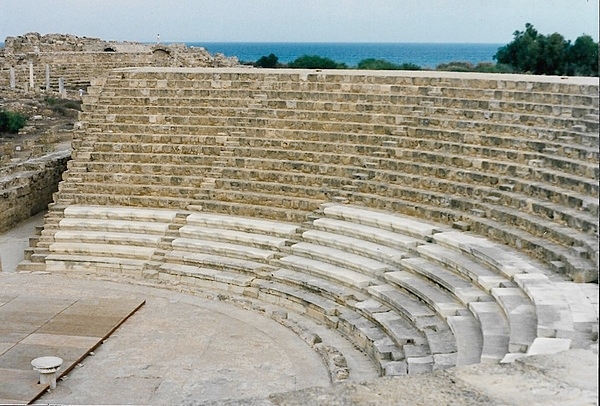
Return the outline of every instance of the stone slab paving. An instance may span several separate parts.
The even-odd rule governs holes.
[[[248,397],[265,397],[275,393],[297,390],[309,387],[330,386],[328,371],[318,354],[291,330],[258,312],[243,309],[228,303],[173,291],[146,286],[49,274],[0,273],[0,297],[10,296],[10,292],[24,291],[39,294],[46,290],[67,295],[79,292],[89,301],[99,294],[112,299],[143,296],[147,303],[96,349],[93,356],[85,357],[64,379],[58,381],[56,390],[48,392],[35,402],[41,404],[188,404],[226,399],[242,399]],[[376,379],[377,373],[365,355],[346,341],[346,348],[341,348],[355,374],[356,381]],[[61,324],[60,320],[55,323],[48,323],[45,332],[28,336],[21,358],[26,359],[27,369],[30,361],[28,353],[35,350],[35,346],[48,335],[54,336],[54,327]],[[335,335],[324,329],[315,332],[329,343]],[[81,312],[73,310],[70,315],[77,321]],[[111,319],[111,313],[107,310],[103,318]],[[87,331],[97,328],[93,325],[81,329]],[[71,346],[79,345],[81,341],[71,341]],[[334,344],[340,349],[341,341]]]
[[[28,404],[43,394],[49,386],[38,384],[38,373],[32,370],[31,360],[43,356],[56,356],[63,359],[63,364],[57,376],[66,374],[91,351],[95,348],[132,314],[144,304],[144,299],[114,299],[66,297],[51,297],[44,295],[30,295],[25,293],[17,295],[0,295],[0,380],[0,404]]]

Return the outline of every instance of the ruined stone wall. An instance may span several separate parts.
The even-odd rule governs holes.
[[[47,90],[47,68],[49,75],[49,90],[58,91],[59,87],[58,82],[60,77],[64,79],[64,84],[67,89],[77,89],[89,86],[90,80],[111,69],[138,66],[173,67],[228,67],[240,65],[236,57],[228,58],[220,54],[212,55],[203,48],[189,48],[182,44],[155,44],[151,45],[131,42],[106,41],[95,38],[79,37],[72,35],[53,34],[42,36],[36,32],[17,37],[6,37],[5,48],[0,51],[0,87],[11,87],[10,69],[14,71],[14,82],[17,89],[34,91]],[[29,72],[33,69],[33,75]]]
[[[61,180],[61,175],[66,169],[67,163],[70,159],[70,151],[62,151],[17,164],[0,168],[0,232],[6,231],[19,222],[46,209],[52,198],[53,193],[58,190],[58,184]]]

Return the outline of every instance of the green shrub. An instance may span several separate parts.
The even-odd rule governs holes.
[[[274,54],[272,53],[267,56],[263,56],[257,60],[254,64],[254,66],[258,67],[267,68],[276,68],[278,65],[278,57]]]
[[[386,60],[380,59],[371,58],[367,58],[359,62],[357,66],[358,69],[375,70],[419,70],[422,68],[420,66],[412,63],[395,64]]]
[[[0,111],[0,132],[5,132],[13,134],[18,133],[19,130],[24,127],[27,121],[28,117],[20,113],[8,111]]]
[[[474,67],[472,63],[468,62],[456,61],[451,62],[439,64],[435,70],[442,71],[465,72],[470,72],[474,71]]]
[[[314,69],[348,69],[347,65],[344,63],[339,63],[329,58],[323,57],[316,55],[304,55],[287,64],[291,68]]]

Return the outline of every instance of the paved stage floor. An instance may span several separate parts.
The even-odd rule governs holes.
[[[115,299],[64,297],[49,297],[43,294],[39,295],[0,293],[0,404],[27,404],[35,400],[48,389],[48,384],[38,384],[39,374],[32,369],[31,361],[37,357],[54,356],[62,358],[64,363],[57,372],[57,377],[66,374],[113,332],[119,325],[144,304],[143,299]]]

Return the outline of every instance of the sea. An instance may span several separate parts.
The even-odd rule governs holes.
[[[355,67],[361,60],[369,58],[382,59],[395,64],[412,63],[424,68],[436,68],[440,63],[458,62],[468,62],[475,64],[482,62],[494,62],[493,57],[504,44],[476,43],[332,43],[278,42],[185,42],[186,46],[202,47],[212,54],[221,53],[229,57],[234,55],[242,62],[255,62],[263,56],[267,56],[272,53],[276,55],[280,63],[288,63],[303,55],[316,55],[328,58],[340,63],[344,63],[350,67]],[[0,41],[0,48],[5,45]]]
[[[252,42],[187,42],[187,46],[203,47],[212,54],[221,53],[227,56],[235,56],[242,62],[253,62],[272,53],[277,56],[280,63],[288,63],[303,55],[316,55],[328,58],[340,63],[344,63],[353,68],[362,60],[369,58],[382,59],[395,64],[412,63],[424,68],[434,68],[442,63],[455,62],[468,62],[475,64],[482,62],[494,62],[493,57],[504,44],[474,43],[289,43],[267,42],[256,43]]]

